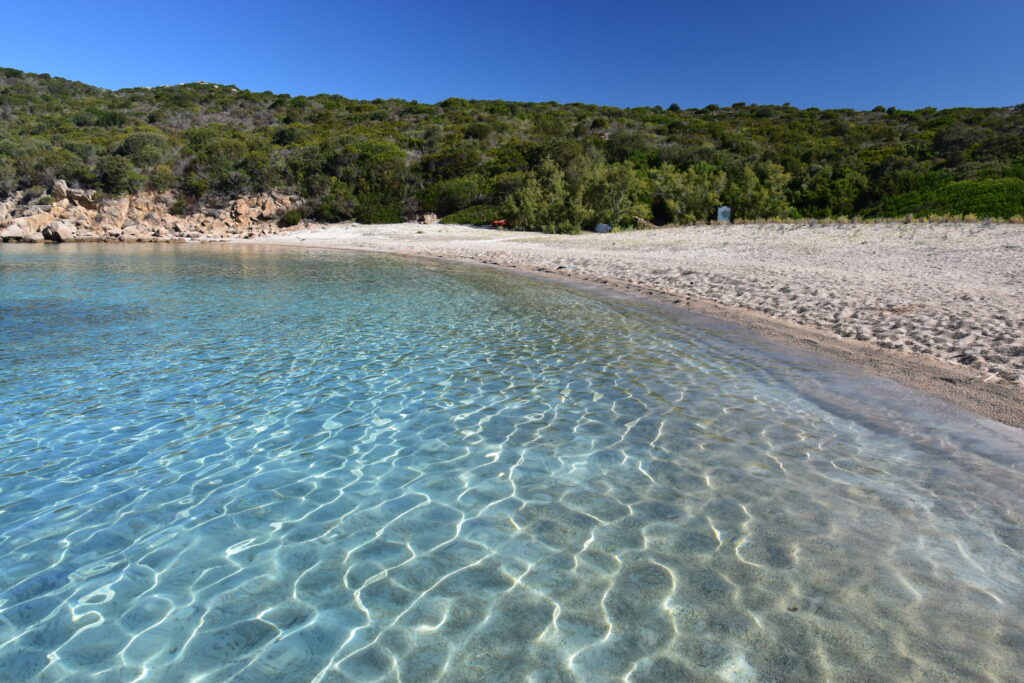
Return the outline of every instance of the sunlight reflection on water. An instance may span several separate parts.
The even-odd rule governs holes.
[[[306,680],[676,680],[1011,679],[1024,669],[1024,508],[1021,433],[953,414],[908,392],[766,346],[735,329],[545,282],[477,269],[361,254],[212,245],[65,245],[0,249],[0,406],[0,673],[4,680],[61,680],[88,673],[105,680]]]

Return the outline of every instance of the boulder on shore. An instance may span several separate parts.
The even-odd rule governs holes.
[[[271,220],[275,218],[277,213],[277,208],[272,198],[266,197],[260,206],[258,218],[265,220]]]
[[[67,198],[73,203],[85,209],[96,211],[99,207],[94,199],[95,190],[84,190],[69,188],[67,191]]]
[[[118,233],[118,239],[123,242],[135,242],[140,241],[141,236],[137,225],[131,224],[133,225],[127,225]]]
[[[61,179],[56,179],[51,187],[50,194],[56,202],[65,200],[82,208],[95,211],[99,208],[97,203],[94,198],[95,194],[95,190],[86,190],[70,188],[65,180]]]
[[[105,232],[115,236],[114,233],[118,234],[124,225],[130,208],[130,201],[128,197],[121,198],[105,202],[96,215],[93,222],[93,227],[96,231],[101,233]]]
[[[56,242],[65,242],[72,241],[76,235],[76,229],[70,224],[64,221],[59,221],[48,224],[42,231],[42,238]]]
[[[58,179],[54,181],[50,194],[57,201],[68,199],[68,187],[67,182],[61,179]]]
[[[41,230],[44,226],[53,221],[53,215],[46,211],[41,211],[29,215],[25,215],[18,218],[11,224],[21,228],[25,234],[33,233]]]
[[[15,242],[22,241],[28,233],[20,225],[12,225],[0,230],[0,238],[4,242]]]

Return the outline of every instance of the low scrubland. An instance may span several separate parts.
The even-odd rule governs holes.
[[[511,227],[570,233],[604,222],[619,228],[707,221],[723,203],[740,219],[836,219],[955,215],[1010,219],[1024,214],[1024,105],[1004,108],[825,110],[747,104],[686,110],[675,105],[625,109],[577,103],[528,103],[450,99],[433,104],[396,100],[357,101],[337,95],[298,97],[205,83],[111,91],[43,74],[0,68],[0,199],[20,191],[24,201],[44,203],[56,178],[107,197],[148,192],[173,194],[172,212],[184,215],[228,199],[277,191],[301,198],[288,220],[391,222],[429,212],[456,223],[484,223],[501,218]]]

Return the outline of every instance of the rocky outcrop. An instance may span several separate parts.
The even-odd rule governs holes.
[[[123,197],[104,203],[99,209],[93,223],[93,229],[100,232],[119,232],[123,226],[128,215],[131,204],[129,197]]]
[[[164,241],[242,239],[295,230],[280,226],[276,223],[284,213],[295,205],[295,198],[277,193],[235,199],[221,206],[208,207],[188,215],[175,215],[169,212],[175,198],[168,194],[149,193],[97,201],[94,191],[70,188],[64,180],[56,180],[49,194],[52,203],[22,205],[26,195],[18,193],[0,203],[0,239],[6,242],[52,241],[57,242],[86,241]]]
[[[259,207],[259,211],[258,218],[261,220],[274,220],[279,213],[278,208],[274,201],[271,197],[265,197]]]
[[[97,210],[99,206],[95,199],[95,191],[91,190],[83,190],[75,188],[70,188],[64,180],[58,179],[54,183],[50,191],[50,195],[56,202],[65,201],[88,210]]]
[[[26,215],[14,220],[12,224],[22,228],[26,234],[39,231],[46,225],[52,221],[51,213],[45,212],[40,212],[29,215]]]
[[[94,199],[94,191],[90,190],[86,191],[82,190],[73,190],[69,189],[68,194],[68,199],[75,204],[89,210],[95,210],[99,208],[98,204]]]

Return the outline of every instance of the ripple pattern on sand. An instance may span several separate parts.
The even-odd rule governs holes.
[[[1024,479],[1019,435],[934,412],[911,396],[739,342],[738,334],[542,283],[494,273],[372,256],[246,248],[65,246],[0,251],[0,406],[0,676],[3,680],[342,681],[1011,680],[1024,669]]]

